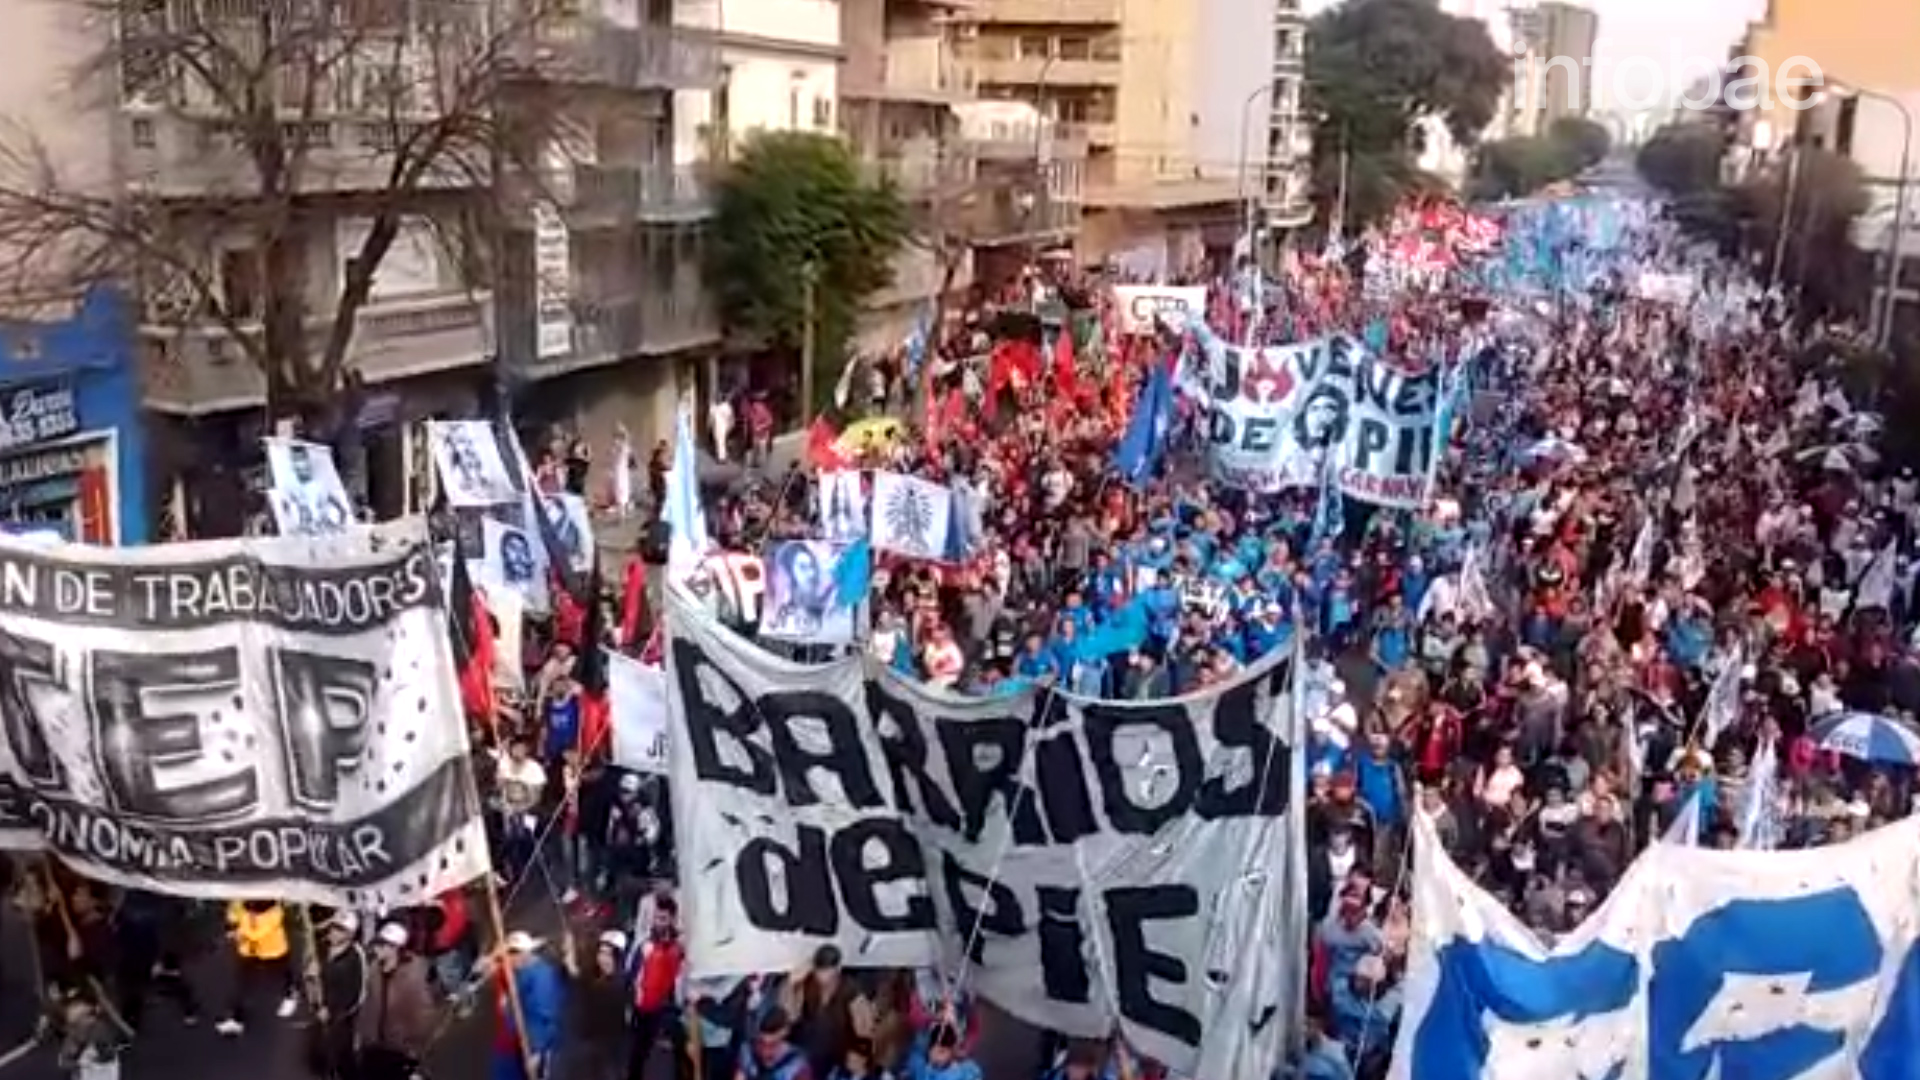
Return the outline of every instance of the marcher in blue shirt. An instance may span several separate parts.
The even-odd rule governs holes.
[[[1016,675],[1034,682],[1045,680],[1058,680],[1060,673],[1057,652],[1049,647],[1040,635],[1035,634],[1028,637],[1020,655],[1016,659],[1014,669]]]
[[[1400,829],[1406,822],[1405,776],[1400,763],[1393,755],[1390,735],[1376,731],[1369,734],[1366,751],[1355,755],[1355,785],[1358,792],[1372,810],[1378,827]]]

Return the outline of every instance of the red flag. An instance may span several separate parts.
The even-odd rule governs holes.
[[[640,558],[634,558],[629,561],[624,575],[622,616],[620,640],[623,648],[630,650],[636,645],[645,608],[645,589],[647,580],[645,564]]]
[[[846,468],[850,463],[850,459],[839,447],[839,435],[824,417],[817,417],[809,430],[806,452],[809,463],[818,471],[836,471]]]
[[[1063,327],[1056,340],[1052,371],[1055,389],[1063,400],[1072,401],[1078,397],[1077,374],[1072,329]]]
[[[574,677],[580,686],[581,719],[578,736],[578,745],[583,757],[588,758],[609,752],[611,728],[608,660],[606,646],[606,607],[601,601],[602,574],[597,557],[590,575],[585,603],[587,607],[579,643]]]
[[[463,707],[469,716],[491,723],[496,713],[492,674],[496,647],[493,618],[471,581],[465,560],[455,553],[447,614]]]

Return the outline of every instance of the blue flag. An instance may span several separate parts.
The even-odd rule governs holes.
[[[871,547],[869,538],[863,535],[848,545],[841,553],[834,567],[835,606],[851,610],[864,601],[870,588],[871,574]]]
[[[905,343],[905,375],[910,379],[916,376],[927,355],[933,312],[932,301],[926,301],[916,317],[914,328]]]
[[[1128,427],[1115,452],[1114,466],[1129,483],[1138,484],[1152,472],[1165,448],[1173,409],[1173,395],[1170,375],[1165,364],[1155,361],[1140,388]]]
[[[1336,470],[1330,465],[1322,470],[1309,550],[1317,551],[1323,541],[1336,539],[1345,531],[1344,498],[1336,479]]]

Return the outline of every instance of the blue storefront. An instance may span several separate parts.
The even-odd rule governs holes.
[[[150,524],[140,418],[140,389],[133,324],[127,305],[113,292],[97,289],[64,321],[0,322],[0,529],[10,532],[53,532],[71,540],[103,544],[141,545],[149,540]]]

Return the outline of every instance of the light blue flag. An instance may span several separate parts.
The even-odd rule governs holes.
[[[667,565],[675,580],[683,580],[694,571],[711,547],[698,482],[698,455],[693,436],[690,410],[683,405],[678,414],[672,460],[666,480],[666,499],[661,518],[671,527]]]
[[[1390,327],[1387,317],[1379,316],[1368,321],[1363,331],[1363,339],[1370,351],[1377,354],[1385,352],[1390,342]]]
[[[928,350],[933,310],[932,301],[926,301],[916,316],[914,328],[905,342],[906,360],[905,376],[910,379],[914,378],[925,361]]]
[[[834,566],[835,606],[851,610],[864,601],[870,589],[872,563],[870,539],[862,536],[843,549]]]
[[[1772,850],[1779,844],[1777,810],[1779,764],[1776,747],[1772,739],[1761,744],[1753,760],[1739,827],[1739,848],[1750,850]]]
[[[1661,838],[1662,843],[1690,847],[1699,845],[1701,822],[1701,798],[1696,790],[1687,796],[1676,817]]]

